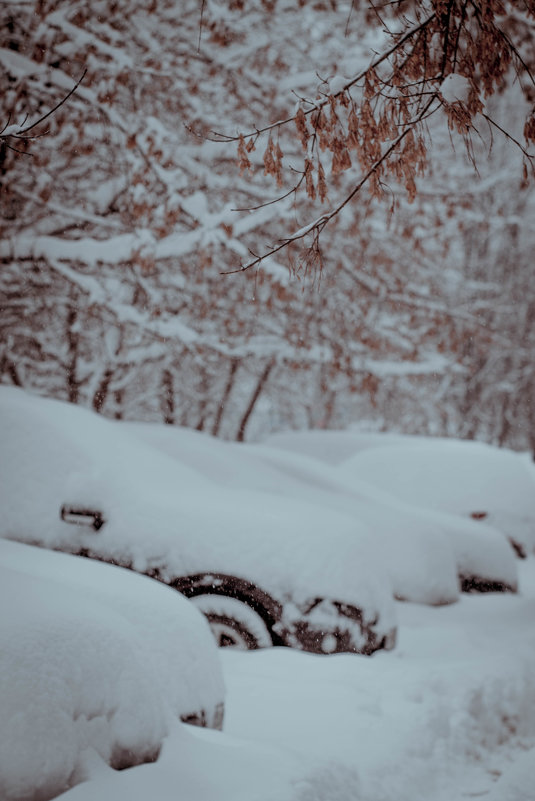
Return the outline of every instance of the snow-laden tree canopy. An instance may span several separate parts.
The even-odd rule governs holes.
[[[531,137],[529,68],[533,61],[532,6],[456,3],[402,6],[379,22],[373,9],[348,3],[228,2],[209,0],[200,6],[192,0],[143,3],[66,0],[62,2],[13,2],[0,10],[0,82],[3,129],[0,155],[2,175],[1,380],[95,407],[108,415],[167,420],[236,439],[283,427],[340,426],[357,419],[424,432],[470,436],[533,448],[533,410],[527,400],[533,393],[534,289],[531,265],[533,201],[524,171],[530,160],[496,125],[520,143]],[[300,242],[263,260],[261,267],[238,276],[222,275],[277,247],[287,237],[308,227],[330,208],[337,208],[390,146],[395,124],[405,133],[392,154],[391,169],[372,170],[371,193],[357,193],[321,229],[321,246],[303,253]],[[350,138],[355,115],[372,114],[378,129],[377,138]],[[406,84],[413,70],[409,96],[393,117],[390,95],[402,73]],[[379,64],[391,32],[415,30]],[[467,152],[461,137],[467,114],[477,129]],[[298,118],[302,139],[292,120],[279,134],[275,121]],[[432,96],[438,112],[428,119],[423,109]],[[509,41],[516,47],[509,64],[503,55]],[[60,103],[40,126],[22,133]],[[501,47],[488,45],[499,26]],[[241,142],[241,173],[236,164],[236,144]],[[322,206],[321,164],[327,195]],[[422,118],[407,128],[406,114]],[[257,131],[268,125],[261,148]],[[478,54],[470,73],[470,52]]]

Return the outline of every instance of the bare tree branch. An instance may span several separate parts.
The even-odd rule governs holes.
[[[437,17],[434,12],[425,19],[414,26],[408,31],[401,35],[391,47],[379,55],[364,69],[345,83],[341,89],[335,93],[315,102],[310,100],[304,101],[310,104],[310,108],[304,111],[305,117],[320,110],[328,105],[330,97],[336,98],[341,96],[349,89],[364,79],[366,75],[379,66],[416,34],[427,26]],[[244,139],[249,139],[289,124],[295,121],[295,114],[284,119],[243,134],[229,135],[213,131],[210,136],[204,137],[212,141],[223,143],[238,141],[242,135]]]
[[[382,155],[365,174],[346,197],[329,212],[321,216],[292,235],[285,238],[277,245],[260,255],[256,255],[252,260],[234,270],[223,271],[222,274],[234,274],[244,272],[258,265],[286,248],[291,244],[304,239],[311,234],[314,238],[313,245],[317,244],[319,235],[330,221],[339,214],[342,209],[359,193],[372,176],[379,168],[394,152],[400,144],[412,130],[413,126],[418,124],[441,107],[441,102],[431,111],[432,104],[438,100],[438,95],[436,91],[429,100],[420,114],[397,138],[385,151]]]
[[[33,140],[46,134],[40,134],[33,136],[27,136],[28,133],[47,119],[52,115],[63,105],[68,101],[70,97],[74,94],[86,75],[88,69],[85,69],[82,74],[73,87],[55,106],[30,125],[24,127],[24,121],[21,126],[14,126],[18,130],[14,131],[10,131],[9,120],[0,133],[0,139],[5,140],[15,139],[20,140]],[[7,146],[11,149],[16,150],[8,142]]]

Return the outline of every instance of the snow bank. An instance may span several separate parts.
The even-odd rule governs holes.
[[[520,595],[464,596],[458,604],[438,609],[409,604],[399,605],[401,640],[399,650],[367,658],[354,655],[320,657],[280,648],[250,653],[222,652],[228,690],[226,732],[172,730],[157,761],[119,774],[93,764],[86,781],[61,797],[62,801],[93,801],[112,798],[116,801],[176,801],[177,796],[192,801],[382,801],[449,801],[462,798],[488,798],[492,801],[532,801],[535,736],[534,680],[535,672],[535,559],[522,562]]]
[[[91,749],[106,763],[119,768],[154,759],[171,724],[179,715],[207,710],[209,720],[215,706],[224,699],[223,681],[215,645],[205,619],[179,594],[146,579],[111,566],[0,540],[0,604],[5,613],[0,618],[0,795],[3,801],[45,801],[80,780],[86,749]]]
[[[411,603],[398,604],[399,642],[397,650],[368,657],[344,654],[322,657],[280,648],[248,653],[221,651],[227,687],[225,733],[193,730],[170,723],[158,761],[120,772],[111,770],[91,745],[79,756],[73,777],[84,781],[60,796],[63,801],[148,801],[176,801],[177,797],[195,801],[362,801],[447,801],[468,797],[483,797],[495,801],[532,801],[535,736],[535,558],[520,561],[520,593],[462,597],[457,604],[435,608]],[[155,582],[88,561],[0,541],[5,567],[15,571],[14,553],[25,551],[24,563],[38,582],[54,578],[37,556],[127,577],[172,598],[178,597]],[[122,615],[121,634],[132,645],[129,632],[146,602],[143,592],[130,618],[114,605],[112,615]],[[63,577],[72,576],[70,589],[86,585],[71,569],[57,568]],[[53,619],[66,628],[64,609],[75,612],[72,592],[70,606],[56,610]],[[3,668],[0,672],[0,699],[13,680]],[[70,673],[84,670],[73,652],[66,655]],[[89,593],[80,620],[95,619]],[[21,696],[19,709],[30,719],[35,708]],[[84,639],[77,634],[76,651],[84,657]],[[53,685],[59,704],[66,704],[64,695]],[[86,709],[84,694],[75,707]],[[146,617],[159,620],[155,607]],[[20,759],[20,747],[12,759]],[[71,704],[66,718],[73,717]]]
[[[295,749],[281,748],[277,745],[247,741],[240,737],[214,734],[205,730],[189,731],[174,729],[165,743],[157,763],[138,767],[120,774],[107,771],[97,764],[93,766],[87,783],[79,785],[60,797],[62,801],[96,801],[102,799],[113,799],[117,801],[146,801],[153,798],[159,801],[176,801],[181,798],[190,801],[347,801],[357,797],[358,778],[354,769],[342,764],[322,764],[305,756]]]
[[[523,583],[521,595],[463,596],[458,604],[437,608],[408,604],[399,605],[400,639],[396,652],[375,654],[371,659],[342,654],[324,659],[293,651],[285,655],[276,650],[252,654],[248,663],[229,651],[222,654],[228,690],[227,731],[257,741],[298,749],[321,764],[353,766],[360,790],[339,797],[391,801],[447,801],[463,797],[491,797],[493,801],[526,801],[534,796],[499,795],[500,786],[508,789],[514,780],[533,791],[534,766],[522,757],[515,771],[513,757],[535,747],[535,595],[535,560],[531,560],[529,579],[532,595],[528,596]],[[505,772],[497,782],[495,795],[491,791],[500,770]]]

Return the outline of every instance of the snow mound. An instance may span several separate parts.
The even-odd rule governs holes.
[[[106,607],[80,598],[77,593],[58,592],[54,583],[43,580],[24,581],[16,571],[3,570],[2,575],[2,608],[15,600],[10,615],[0,626],[0,701],[3,735],[0,739],[0,796],[4,799],[51,798],[72,783],[79,757],[87,747],[93,747],[103,759],[116,769],[155,758],[167,731],[165,710],[155,684],[143,663],[133,633],[121,618],[110,613]]]
[[[79,781],[85,755],[89,748],[113,768],[123,768],[156,758],[173,718],[212,707],[223,700],[223,681],[216,649],[205,619],[179,594],[143,578],[114,567],[0,540],[0,605],[4,612],[0,620],[0,797],[4,801],[45,801]]]
[[[321,763],[330,760],[354,767],[360,787],[344,797],[388,801],[451,801],[466,797],[486,797],[497,776],[484,768],[497,770],[513,751],[531,747],[531,759],[535,742],[535,637],[533,625],[534,599],[526,597],[526,582],[520,595],[462,596],[460,603],[436,609],[414,604],[399,604],[400,636],[396,652],[375,654],[371,659],[343,654],[322,660],[300,652],[282,653],[276,649],[255,653],[248,663],[229,650],[222,654],[227,681],[229,707],[228,732],[300,750]],[[532,801],[535,764],[527,758],[504,769],[491,801]],[[517,780],[520,787],[528,787],[531,770],[531,796],[525,797],[498,793],[502,780],[504,789]],[[529,580],[533,584],[535,560],[531,560]]]

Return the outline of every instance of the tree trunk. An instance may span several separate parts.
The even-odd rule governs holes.
[[[0,375],[4,373],[8,374],[13,384],[18,387],[22,387],[22,382],[19,375],[15,365],[13,361],[6,356],[4,356],[0,363]]]
[[[212,429],[212,435],[217,436],[219,432],[221,422],[226,405],[233,387],[235,378],[239,364],[239,359],[235,358],[231,360],[230,370],[224,392],[221,400],[219,404],[215,420]]]
[[[161,405],[163,420],[164,424],[175,425],[175,409],[174,388],[173,375],[169,369],[165,369],[162,374],[162,387],[163,393],[161,399]]]
[[[107,398],[109,388],[113,375],[113,371],[111,367],[108,367],[105,371],[98,386],[98,387],[93,396],[92,405],[95,412],[101,413]]]
[[[336,398],[336,393],[330,386],[330,384],[327,365],[323,365],[320,369],[320,384],[324,410],[321,424],[321,428],[328,429],[334,413]]]
[[[266,384],[270,374],[275,364],[275,359],[272,359],[265,367],[258,381],[248,406],[242,419],[239,426],[236,439],[240,442],[244,442],[245,429],[256,404]]]
[[[115,411],[114,414],[114,419],[119,420],[123,420],[123,411],[124,393],[124,389],[119,389],[114,392]]]
[[[201,369],[201,380],[198,394],[200,399],[199,402],[199,411],[200,415],[197,423],[195,427],[196,430],[201,432],[205,430],[208,405],[209,391],[209,382],[208,371],[205,369]]]
[[[75,305],[71,305],[68,310],[66,325],[66,334],[68,354],[66,369],[67,371],[67,389],[68,401],[75,404],[79,402],[79,395],[80,383],[77,378],[77,370],[79,343],[79,337],[74,328],[78,315]]]

